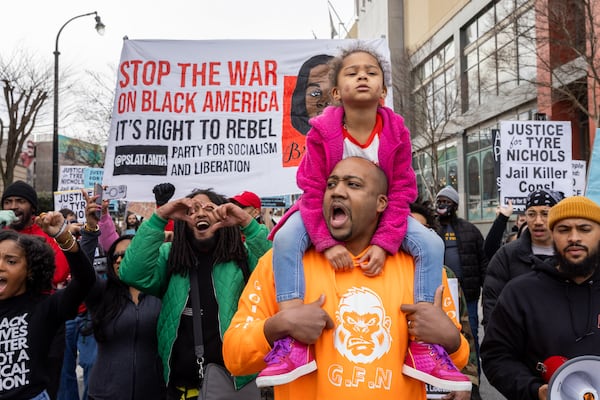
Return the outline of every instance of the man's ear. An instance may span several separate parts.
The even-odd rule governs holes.
[[[377,212],[379,213],[383,213],[383,212],[387,207],[388,203],[388,199],[386,195],[382,194],[379,194],[377,200]]]

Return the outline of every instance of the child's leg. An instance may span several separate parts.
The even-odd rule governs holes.
[[[442,282],[442,270],[444,262],[444,255],[445,247],[442,239],[432,230],[426,227],[409,215],[407,223],[408,228],[404,239],[402,243],[402,249],[413,256],[415,264],[414,287],[414,302],[428,302],[433,303],[435,292]]]
[[[305,283],[302,259],[304,254],[310,243],[310,239],[304,225],[300,212],[296,212],[289,216],[289,217],[275,235],[273,242],[273,265],[276,290],[276,299],[279,304],[280,310],[303,303],[305,291]]]
[[[286,221],[275,235],[273,242],[273,264],[276,289],[276,299],[281,310],[302,304],[305,292],[305,285],[303,265],[302,261],[304,253],[310,244],[310,240],[299,212],[294,212]],[[256,383],[258,387],[274,386],[288,383],[317,369],[317,365],[308,345],[297,341],[289,336],[274,341],[273,349],[265,356],[266,367],[257,375]]]
[[[426,302],[433,303],[435,292],[442,282],[442,272],[445,247],[441,238],[434,232],[423,225],[413,218],[408,217],[408,229],[402,244],[402,249],[408,252],[415,258],[414,302]],[[439,345],[415,341],[411,335],[403,369],[403,373],[414,378],[441,388],[452,391],[471,391],[471,383],[468,377],[462,374],[452,362],[445,349]]]

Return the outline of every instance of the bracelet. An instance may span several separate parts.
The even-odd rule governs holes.
[[[55,239],[64,233],[67,228],[67,224],[68,225],[66,220],[63,220],[63,223],[61,227],[57,233],[53,235],[50,235],[51,237]]]
[[[100,226],[96,225],[95,229],[89,228],[88,224],[86,222],[83,229],[88,232],[98,232],[100,228],[98,227]]]
[[[67,251],[71,250],[74,246],[76,242],[76,240],[72,234],[70,234],[70,238],[66,241],[63,243],[62,243],[55,239],[56,242],[61,250],[66,251]],[[69,244],[70,242],[70,246]]]

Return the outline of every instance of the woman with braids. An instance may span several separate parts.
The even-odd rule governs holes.
[[[271,246],[266,233],[249,214],[212,190],[194,190],[185,198],[170,201],[158,208],[150,218],[141,225],[128,248],[119,268],[119,274],[122,281],[162,300],[162,307],[158,320],[158,350],[163,362],[164,378],[167,384],[167,399],[197,399],[199,383],[198,367],[194,349],[193,322],[190,292],[190,272],[194,270],[197,277],[200,302],[202,306],[202,327],[205,364],[216,363],[224,366],[222,354],[222,337],[237,309],[238,300],[246,281],[258,260]],[[173,242],[164,242],[164,227],[170,219],[175,220]],[[254,377],[236,377],[236,385],[238,389]]]
[[[67,321],[77,316],[79,306],[94,283],[96,277],[91,263],[80,249],[76,240],[69,231],[61,212],[48,212],[36,217],[35,221],[47,235],[54,239],[65,255],[71,272],[72,279],[69,285],[64,289],[53,291],[52,280],[55,267],[55,254],[53,248],[38,236],[22,234],[12,230],[4,230],[0,232],[0,333],[0,399],[10,399],[49,400],[48,388],[51,381],[49,366],[47,360],[50,347],[58,329]]]

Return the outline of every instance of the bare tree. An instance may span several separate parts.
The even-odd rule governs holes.
[[[395,72],[402,79],[395,79],[394,93],[400,95],[396,107],[404,117],[412,135],[413,152],[415,156],[415,172],[420,177],[422,184],[421,188],[426,192],[420,195],[425,198],[433,199],[438,191],[447,184],[445,177],[439,176],[439,159],[440,153],[438,149],[440,142],[456,134],[457,130],[461,130],[455,122],[460,109],[460,98],[453,70],[446,70],[442,67],[436,72],[430,74],[425,72],[423,65],[414,65],[411,61],[411,52],[407,51],[403,56],[394,62]],[[433,61],[429,58],[425,63]]]
[[[561,104],[561,109],[570,112],[578,111],[589,118],[598,128],[600,120],[600,107],[598,95],[600,88],[600,60],[599,49],[600,21],[599,16],[600,0],[534,0],[527,2],[518,10],[510,15],[510,20],[515,28],[512,32],[503,31],[508,40],[520,43],[521,54],[515,46],[507,46],[496,54],[499,71],[506,74],[512,73],[515,80],[531,83],[538,88],[538,103],[550,105]],[[528,53],[523,57],[523,48]],[[523,70],[533,72],[523,74]]]
[[[31,135],[41,115],[42,107],[47,99],[52,80],[50,69],[42,67],[43,63],[37,63],[32,57],[20,52],[7,59],[0,58],[0,80],[2,84],[4,104],[0,105],[0,110],[4,111],[0,115],[0,155],[4,161],[0,166],[0,173],[5,187],[13,182],[15,169],[25,142]]]
[[[74,110],[74,122],[82,126],[84,130],[79,132],[79,138],[92,143],[104,145],[107,141],[110,124],[113,108],[114,90],[114,86],[116,74],[116,68],[112,67],[112,74],[87,71],[87,75],[85,87],[80,86],[74,89],[73,94],[78,98],[77,105]]]

